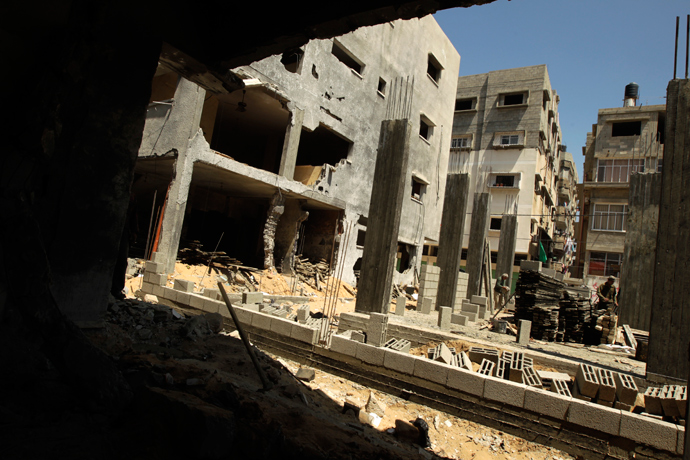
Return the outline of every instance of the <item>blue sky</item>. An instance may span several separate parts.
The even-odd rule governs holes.
[[[681,16],[680,23],[677,77],[683,78],[685,70],[685,41],[686,17],[690,12],[690,0],[511,0],[498,0],[488,5],[443,10],[434,16],[461,56],[460,76],[546,63],[552,86],[561,97],[559,111],[564,143],[573,155],[578,166],[578,176],[582,181],[582,147],[600,108],[622,107],[625,85],[633,81],[640,85],[640,103],[646,105],[665,104],[666,85],[673,77],[673,62],[676,16]]]

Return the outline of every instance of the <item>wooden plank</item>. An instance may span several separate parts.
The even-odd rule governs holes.
[[[625,324],[623,326],[623,331],[625,338],[626,343],[631,347],[636,349],[637,347],[637,341],[635,338],[629,325]]]

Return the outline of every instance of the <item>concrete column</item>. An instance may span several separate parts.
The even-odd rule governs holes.
[[[465,220],[469,187],[469,174],[452,174],[447,176],[442,218],[439,242],[439,249],[437,263],[440,268],[440,272],[436,304],[450,307],[451,311],[454,311],[461,259]]]
[[[277,228],[280,220],[285,210],[285,197],[278,191],[276,191],[271,199],[263,234],[264,250],[264,268],[270,268],[275,266],[274,256],[275,240]]]
[[[649,330],[652,305],[652,295],[654,284],[654,273],[656,258],[656,248],[659,213],[659,202],[661,198],[661,174],[657,173],[640,174],[636,173],[630,176],[629,201],[623,261],[621,268],[619,308],[620,315],[619,324],[627,324],[634,329]]]
[[[296,108],[290,112],[288,125],[286,130],[279,170],[279,175],[283,176],[293,181],[299,144],[302,128],[304,116],[304,110]]]
[[[670,81],[667,91],[665,141],[659,220],[656,253],[653,294],[647,367],[647,379],[654,374],[685,380],[689,378],[688,341],[690,334],[690,299],[687,288],[687,262],[690,258],[690,247],[687,236],[687,230],[690,226],[690,189],[686,186],[690,178],[690,88],[690,79]]]
[[[484,253],[484,248],[489,226],[490,219],[491,197],[490,193],[474,193],[472,217],[468,249],[466,269],[468,276],[467,298],[469,299],[474,295],[479,295],[481,291],[481,272]]]
[[[173,167],[173,172],[163,215],[162,226],[157,252],[162,253],[164,258],[166,272],[171,273],[174,269],[174,265],[176,260],[192,175],[195,160],[188,150],[189,141],[198,133],[205,95],[205,90],[185,79],[180,79],[175,95],[174,102],[169,118],[160,134],[160,138],[177,151],[177,158]],[[173,138],[174,144],[170,143]]]
[[[302,210],[303,200],[286,200],[285,205],[285,211],[280,219],[275,236],[275,245],[273,257],[276,266],[282,266],[282,274],[294,274],[294,263],[299,235],[299,231],[302,224],[309,216],[309,212]]]
[[[366,240],[363,252],[361,273],[355,311],[387,313],[389,307],[399,228],[405,188],[408,179],[409,139],[412,129],[409,120],[386,120],[382,122],[368,217]]]
[[[517,237],[518,224],[516,215],[504,215],[502,219],[499,240],[496,269],[496,279],[504,273],[509,274],[509,280],[512,280]]]

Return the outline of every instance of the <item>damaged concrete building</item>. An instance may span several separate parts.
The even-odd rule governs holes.
[[[420,264],[424,239],[438,240],[451,133],[454,100],[460,56],[432,16],[363,28],[335,39],[319,40],[231,71],[244,82],[244,88],[228,94],[210,93],[161,64],[155,78],[132,191],[138,211],[140,251],[147,238],[146,228],[158,206],[162,216],[156,250],[165,255],[167,271],[172,272],[178,249],[196,240],[208,251],[216,248],[245,265],[262,268],[275,267],[286,274],[292,272],[295,256],[344,265],[343,280],[354,283],[362,254],[381,122],[385,119],[388,99],[400,96],[401,79],[414,90],[410,98],[414,138],[410,140],[410,163],[398,240],[397,282],[410,282]],[[350,228],[350,239],[344,237],[344,228]]]
[[[539,259],[539,242],[543,245],[548,255],[552,254],[552,248],[560,153],[563,149],[558,110],[559,97],[551,85],[546,64],[460,77],[458,81],[449,172],[468,172],[471,178],[470,191],[473,195],[488,194],[489,211],[487,236],[490,242],[494,265],[496,260],[502,220],[507,215],[517,215],[517,242],[515,252],[514,271],[519,271],[520,260]],[[468,200],[468,211],[463,247],[468,248],[470,236],[473,200]]]

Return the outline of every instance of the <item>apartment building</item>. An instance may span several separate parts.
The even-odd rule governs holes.
[[[557,251],[553,240],[558,200],[559,172],[561,154],[563,150],[558,111],[559,97],[551,85],[546,65],[526,67],[494,71],[483,74],[459,77],[456,96],[449,166],[449,172],[468,172],[471,178],[470,190],[472,194],[489,192],[491,196],[491,216],[489,237],[494,263],[501,229],[501,219],[506,214],[517,214],[518,228],[515,262],[515,270],[519,270],[519,260],[539,259],[540,243],[551,261]],[[463,247],[468,245],[473,200],[469,199]],[[570,196],[566,201],[572,203]]]
[[[578,176],[577,169],[574,163],[572,153],[561,151],[559,155],[559,167],[557,187],[557,205],[554,217],[553,254],[557,259],[557,269],[565,268],[569,273],[576,260],[575,254],[576,246],[575,230],[578,208],[578,195],[577,190]]]
[[[666,105],[637,106],[636,102],[638,93],[638,85],[631,83],[625,87],[625,102],[623,107],[599,109],[597,122],[588,134],[583,153],[585,157],[583,183],[579,186],[581,190],[581,222],[578,249],[578,263],[584,276],[597,281],[597,277],[620,276],[623,258],[629,198],[629,182],[631,174],[646,172],[661,172],[663,163],[665,117]]]
[[[354,284],[363,251],[381,122],[388,118],[387,107],[394,97],[405,103],[413,130],[406,184],[407,200],[401,209],[396,282],[411,282],[420,264],[424,239],[438,240],[449,153],[454,100],[460,56],[431,15],[420,19],[402,20],[364,28],[334,39],[310,41],[307,45],[230,71],[238,83],[236,91],[224,92],[208,90],[179,77],[172,69],[161,66],[154,79],[152,96],[136,169],[138,179],[132,188],[139,204],[139,223],[157,221],[152,209],[160,209],[158,251],[166,254],[168,272],[172,271],[179,248],[198,240],[207,251],[217,248],[246,266],[290,271],[295,255],[343,267],[343,280]],[[141,225],[139,242],[147,241],[146,226]]]

